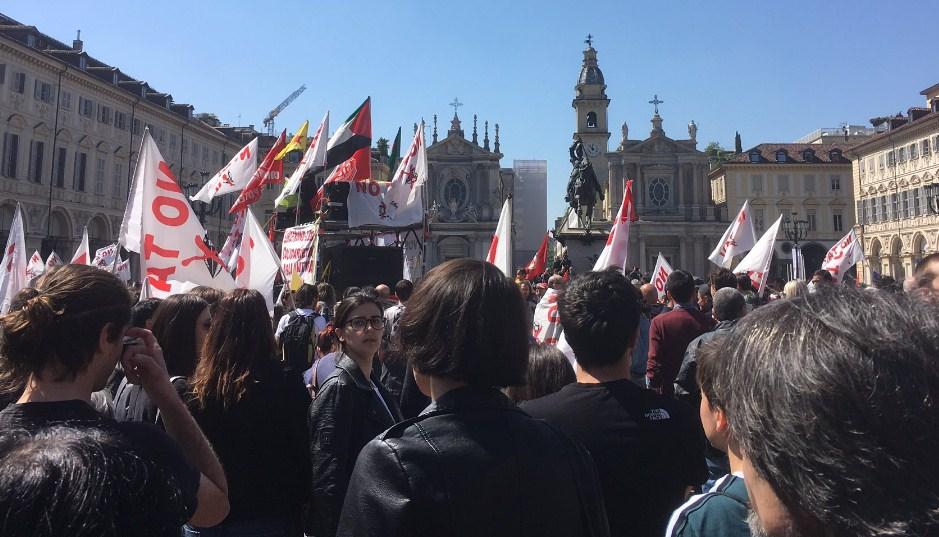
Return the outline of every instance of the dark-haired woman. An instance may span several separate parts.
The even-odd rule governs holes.
[[[312,465],[312,497],[307,533],[318,537],[335,535],[342,504],[355,461],[361,448],[370,440],[399,420],[400,416],[396,403],[373,375],[373,362],[381,344],[384,326],[382,311],[376,297],[361,292],[343,299],[336,309],[333,321],[340,344],[340,353],[337,357],[335,370],[321,386],[310,408],[309,419]]]
[[[299,372],[284,369],[276,358],[276,347],[264,297],[258,291],[237,289],[220,300],[216,306],[215,319],[206,339],[202,358],[192,379],[189,408],[215,449],[229,478],[230,514],[220,526],[208,529],[188,526],[184,530],[189,537],[229,536],[298,537],[302,535],[301,508],[307,496],[309,475],[308,440],[306,429],[306,413],[310,400]]]
[[[152,331],[162,349],[171,382],[182,397],[188,390],[188,380],[194,373],[204,341],[212,322],[209,303],[194,294],[180,294],[167,297],[157,308],[152,319]],[[126,378],[119,384],[113,405],[114,418],[120,421],[133,421],[155,423],[162,427],[162,420],[157,408],[140,385],[131,383]]]
[[[532,344],[529,351],[529,357],[525,383],[521,385],[511,386],[506,389],[506,394],[516,403],[542,397],[558,391],[565,386],[576,381],[575,372],[570,362],[556,346],[543,344]]]
[[[528,416],[498,389],[523,382],[529,353],[524,300],[515,285],[491,264],[462,258],[439,265],[428,274],[414,292],[400,326],[402,347],[408,354],[418,386],[435,401],[419,417],[400,423],[368,443],[359,454],[344,504],[338,535],[416,535],[563,536],[609,535],[609,531],[595,468],[586,451],[547,423]]]
[[[0,369],[25,389],[16,402],[0,413],[0,457],[4,457],[24,435],[42,436],[52,428],[63,427],[79,431],[88,438],[120,437],[122,450],[129,452],[133,467],[110,460],[105,449],[89,450],[94,463],[85,469],[86,461],[61,438],[30,448],[38,466],[23,475],[30,483],[8,476],[0,481],[0,535],[179,535],[179,527],[186,521],[210,526],[222,520],[228,512],[227,488],[224,471],[201,431],[170,383],[159,344],[148,330],[128,327],[131,316],[130,295],[124,283],[111,274],[91,266],[69,264],[46,273],[36,283],[36,293],[16,309],[0,317]],[[95,411],[89,404],[92,391],[101,389],[120,358],[129,377],[144,388],[163,414],[166,433],[147,423],[120,423]],[[94,493],[104,483],[146,492],[147,501],[128,504],[118,512],[108,496]],[[37,481],[52,474],[49,486],[37,486]],[[124,336],[137,339],[134,344],[123,345]]]

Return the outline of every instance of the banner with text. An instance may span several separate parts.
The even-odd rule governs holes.
[[[315,271],[316,256],[319,228],[318,224],[312,223],[285,229],[282,241],[281,256],[281,269],[285,280],[289,280],[292,274],[297,273],[302,276],[306,274],[312,275]]]

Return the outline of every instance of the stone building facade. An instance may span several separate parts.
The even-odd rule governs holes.
[[[466,257],[485,259],[497,225],[504,199],[514,191],[514,173],[512,168],[500,168],[501,157],[498,124],[495,125],[494,144],[490,146],[488,122],[484,123],[483,143],[479,143],[477,119],[474,115],[471,139],[466,139],[460,118],[455,112],[446,136],[439,140],[435,116],[431,145],[427,149],[429,176],[424,192],[429,232],[425,248],[425,265],[427,269],[450,259]],[[514,265],[525,265],[529,260],[516,260]]]
[[[807,273],[819,269],[826,253],[835,242],[843,237],[854,223],[853,190],[851,182],[851,162],[843,155],[849,143],[772,143],[760,144],[724,162],[709,173],[711,195],[725,217],[734,217],[748,198],[755,230],[759,236],[781,215],[792,220],[804,220],[808,222],[806,236],[800,243]],[[773,276],[785,279],[790,275],[785,271],[791,263],[792,246],[781,230],[777,238]]]
[[[927,106],[908,108],[907,114],[875,118],[870,121],[883,132],[845,152],[851,158],[857,227],[864,244],[865,260],[859,264],[859,275],[863,282],[871,282],[875,273],[892,276],[899,280],[909,276],[923,256],[939,250],[939,207],[936,202],[939,191],[939,83],[922,91]]]
[[[27,248],[47,255],[53,248],[64,260],[70,258],[79,243],[84,226],[88,226],[92,250],[115,241],[125,208],[129,185],[144,130],[148,126],[165,159],[169,162],[181,185],[193,193],[244,144],[229,138],[193,114],[193,105],[176,103],[171,96],[89,55],[79,38],[69,46],[35,29],[0,14],[0,191],[0,245],[6,240],[16,202],[23,204]],[[230,194],[205,211],[206,226],[211,240],[223,239],[231,224],[226,211],[234,199]]]
[[[610,101],[592,42],[587,43],[572,105],[575,111],[575,131],[572,138],[582,138],[588,157],[604,187],[605,199],[601,209],[595,209],[594,229],[589,233],[580,227],[576,218],[559,218],[555,236],[563,241],[576,271],[589,270],[601,251],[610,228],[609,220],[614,217],[622,201],[626,179],[634,180],[633,190],[639,221],[632,224],[627,264],[650,272],[660,251],[675,268],[683,268],[697,275],[705,275],[714,267],[705,259],[726,228],[726,219],[711,200],[707,176],[709,163],[707,155],[697,149],[697,126],[693,121],[688,124],[688,139],[675,139],[666,135],[658,108],[662,102],[655,96],[652,103],[655,107],[648,136],[631,138],[628,126],[623,122],[619,145],[611,151],[607,145],[611,135],[608,123],[608,109]]]

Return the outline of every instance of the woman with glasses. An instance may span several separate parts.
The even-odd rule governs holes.
[[[320,387],[309,411],[312,465],[312,496],[306,531],[313,536],[332,536],[336,534],[340,512],[357,455],[366,443],[401,419],[397,404],[373,374],[373,362],[381,344],[384,326],[382,310],[376,297],[363,293],[352,293],[337,306],[333,320],[340,347],[335,370]]]

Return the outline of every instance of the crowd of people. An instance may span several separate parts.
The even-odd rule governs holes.
[[[561,257],[548,273],[531,282],[523,269],[510,279],[489,263],[467,259],[443,262],[418,282],[365,282],[339,291],[326,282],[283,292],[272,319],[260,292],[196,288],[188,293],[138,301],[117,277],[88,265],[68,265],[49,271],[20,293],[0,324],[0,535],[241,537],[406,536],[886,536],[939,534],[939,321],[939,254],[932,254],[901,284],[889,280],[867,290],[836,283],[828,272],[818,271],[807,281],[778,282],[761,296],[746,277],[720,268],[703,281],[680,269],[667,276],[664,297],[639,271],[605,270],[574,275]],[[537,341],[531,326],[540,299],[554,300],[569,353]]]

